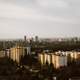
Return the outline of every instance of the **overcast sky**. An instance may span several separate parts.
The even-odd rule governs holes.
[[[40,37],[71,37],[76,36],[80,37],[80,0],[0,0],[0,38],[20,38],[24,36],[25,35],[27,35],[29,37],[37,35]]]

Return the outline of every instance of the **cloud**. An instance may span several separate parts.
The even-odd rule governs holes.
[[[68,3],[64,1],[60,0],[37,0],[38,4],[43,7],[52,8],[58,8],[56,7],[60,8],[63,8],[68,7]]]
[[[74,0],[73,1],[69,0],[71,1],[67,0],[69,1],[65,0],[6,0],[8,1],[4,0],[3,1],[1,0],[0,5],[0,15],[6,17],[6,16],[10,17],[14,17],[18,18],[16,17],[21,18],[19,17],[25,18],[23,17],[27,18],[25,17],[30,18],[35,18],[33,17],[37,18],[43,16],[41,17],[53,16],[51,17],[58,16],[62,17],[67,16],[67,17],[70,16],[68,17],[72,16],[73,17],[80,16],[79,12],[80,14],[79,5],[78,6],[79,7],[74,7],[76,6],[77,6],[77,5],[74,1]],[[75,5],[73,8],[74,3]],[[80,3],[79,1],[78,5],[79,4]]]
[[[5,16],[5,18],[9,18],[22,19],[26,19],[37,20],[41,21],[41,20],[45,21],[43,20],[49,20],[54,22],[58,22],[61,23],[59,22],[64,23],[73,23],[77,22],[77,19],[72,18],[72,19],[66,17],[58,16],[48,15],[48,16],[43,14],[39,14],[37,13],[37,9],[34,9],[25,7],[21,7],[17,5],[15,5],[8,3],[0,3],[0,16],[4,18]],[[42,12],[40,13],[45,13],[43,12]],[[47,1],[48,1],[49,0],[47,0]]]
[[[3,17],[14,17],[15,18],[16,17],[17,18],[18,17],[19,18],[19,17],[24,17],[25,15],[29,16],[30,13],[32,13],[32,11],[29,9],[28,8],[25,9],[17,6],[17,5],[13,5],[13,4],[0,3],[0,16],[3,16]],[[27,9],[27,10],[26,10]]]
[[[2,35],[3,38],[3,33],[5,37],[7,35],[8,37],[12,37],[13,34],[15,38],[17,36],[19,35],[23,35],[27,33],[30,35],[31,34],[33,35],[34,34],[36,35],[37,34],[41,36],[46,36],[50,37],[51,36],[56,36],[54,35],[58,36],[63,35],[63,36],[68,35],[79,35],[80,18],[80,9],[79,11],[80,5],[79,6],[80,2],[79,0],[76,1],[74,0],[0,0],[0,34],[1,32],[0,36],[1,38],[1,34]]]

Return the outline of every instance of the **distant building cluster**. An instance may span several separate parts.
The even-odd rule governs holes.
[[[47,52],[43,51],[42,53],[38,53],[38,59],[41,64],[41,65],[50,64],[48,65],[53,64],[54,68],[57,68],[55,69],[62,67],[67,66],[68,62],[70,61],[70,62],[74,60],[76,61],[76,60],[80,59],[80,52],[78,51],[57,51],[52,53],[48,52],[48,49]],[[14,61],[17,61],[15,62],[20,63],[21,57],[24,57],[25,53],[26,54],[30,55],[31,53],[31,48],[29,46],[25,47],[20,46],[16,46],[9,49],[4,50],[6,51],[0,51],[0,57],[2,57],[6,56]]]
[[[13,61],[17,61],[15,62],[20,63],[21,57],[23,57],[27,54],[30,55],[31,54],[35,54],[36,53],[36,49],[34,52],[31,52],[31,47],[29,46],[31,46],[29,42],[31,41],[32,42],[36,42],[33,44],[37,46],[36,43],[44,41],[42,42],[46,41],[47,42],[60,41],[58,42],[63,41],[79,41],[80,39],[78,38],[74,38],[68,39],[62,38],[48,39],[41,39],[37,37],[39,36],[35,36],[35,38],[31,38],[29,41],[26,37],[27,36],[24,36],[24,40],[17,42],[20,44],[18,45],[17,45],[8,49],[3,48],[6,49],[1,51],[0,52],[0,57],[4,57],[5,56],[13,60]],[[37,57],[39,61],[41,64],[41,65],[50,64],[48,65],[53,64],[54,68],[59,68],[60,67],[67,66],[68,62],[71,61],[75,60],[76,61],[78,59],[80,59],[80,51],[63,51],[49,52],[49,50],[44,51],[46,50],[44,50],[42,53],[38,53],[38,56]],[[4,42],[4,46],[5,48],[5,44]]]
[[[68,41],[72,42],[70,41],[75,42],[80,41],[80,38],[76,37],[71,37],[73,38],[50,38],[40,39],[41,42],[68,42],[66,41],[70,42]]]
[[[41,65],[45,65],[46,63],[51,64],[53,64],[54,68],[57,68],[55,69],[62,67],[67,66],[68,61],[71,60],[69,61],[76,60],[79,58],[80,54],[80,52],[72,51],[64,51],[66,52],[62,51],[57,51],[59,52],[49,53],[40,53],[38,54],[38,58],[41,64]]]

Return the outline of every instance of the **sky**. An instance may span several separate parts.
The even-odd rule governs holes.
[[[80,37],[80,0],[0,0],[0,37],[1,39],[6,38],[20,38],[24,36],[25,34],[28,37],[30,37],[38,35],[40,37],[51,37],[49,38],[58,37]]]

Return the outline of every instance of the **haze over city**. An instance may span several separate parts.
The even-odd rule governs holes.
[[[22,35],[33,36],[37,35],[41,37],[75,37],[75,36],[79,37],[80,35],[80,30],[79,32],[80,28],[80,0],[0,0],[0,37],[1,39],[12,38],[20,38],[24,36]]]

